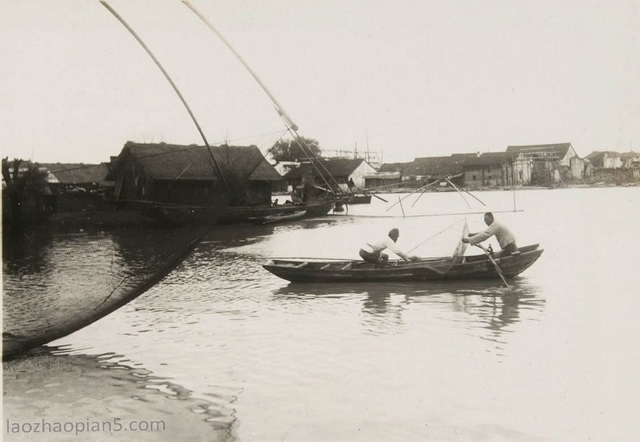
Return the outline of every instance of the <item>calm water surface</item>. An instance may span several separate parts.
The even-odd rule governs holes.
[[[463,216],[410,217],[419,214],[437,214],[467,211],[465,204],[456,193],[435,193],[407,199],[387,211],[400,195],[384,195],[389,204],[374,199],[371,205],[350,207],[348,215],[279,226],[217,227],[182,265],[149,291],[103,319],[24,358],[4,363],[4,417],[19,422],[45,418],[50,421],[137,420],[165,420],[165,432],[111,435],[128,440],[326,441],[523,440],[634,440],[640,436],[640,424],[634,413],[640,408],[640,346],[636,343],[640,332],[637,263],[640,188],[525,190],[516,195],[517,213],[496,213],[516,234],[520,245],[539,243],[546,250],[540,259],[507,289],[498,281],[451,284],[290,284],[266,272],[260,265],[270,257],[356,258],[361,243],[399,226],[401,246],[423,256],[448,255],[454,250],[462,228]],[[513,209],[514,199],[510,191],[476,193],[487,207],[468,197],[473,211]],[[10,291],[24,288],[25,274],[18,275],[4,258],[5,315]],[[46,264],[28,273],[30,283],[51,284]],[[90,272],[80,251],[73,280],[82,281]],[[481,214],[466,216],[471,231],[483,228]],[[82,296],[88,287],[66,283],[71,296]],[[82,248],[82,234],[64,239],[68,244]],[[5,440],[28,440],[25,435],[8,434],[4,428]],[[93,440],[108,439],[108,433],[96,433]]]

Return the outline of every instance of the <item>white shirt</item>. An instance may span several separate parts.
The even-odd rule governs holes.
[[[388,235],[382,239],[375,241],[370,242],[366,244],[361,248],[365,251],[369,253],[373,253],[380,252],[388,248],[396,254],[406,260],[409,260],[410,258],[407,254],[406,255]]]
[[[500,223],[494,220],[492,224],[483,232],[475,234],[469,237],[469,244],[474,245],[478,244],[483,241],[484,241],[494,235],[496,238],[501,248],[503,249],[511,243],[515,241],[515,237],[507,227]]]

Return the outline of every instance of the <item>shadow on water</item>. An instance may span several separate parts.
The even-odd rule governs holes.
[[[235,247],[259,243],[270,239],[273,234],[277,234],[295,230],[317,229],[324,228],[338,224],[355,223],[354,219],[342,216],[331,216],[323,218],[312,218],[279,224],[268,224],[264,225],[247,223],[243,224],[230,224],[217,226],[205,235],[201,244],[210,244],[217,248]]]
[[[411,305],[440,306],[446,305],[450,312],[461,312],[473,317],[480,327],[490,331],[490,335],[483,338],[500,343],[502,333],[508,332],[508,326],[524,320],[535,320],[535,316],[544,310],[545,300],[540,295],[541,289],[530,284],[525,277],[517,277],[510,281],[510,287],[499,286],[499,281],[491,280],[467,281],[436,283],[365,283],[351,284],[329,283],[293,283],[273,291],[273,296],[278,297],[305,300],[321,298],[339,298],[348,297],[361,299],[363,313],[378,317],[384,317],[393,322],[399,322],[403,309]],[[526,313],[531,315],[525,318],[521,317]]]
[[[180,264],[196,247],[207,228],[184,228],[180,229],[133,229],[97,233],[55,234],[43,232],[3,238],[3,331],[3,359],[9,359],[23,352],[71,333],[101,318],[145,292]]]
[[[186,439],[222,441],[230,442],[237,440],[235,411],[232,406],[236,399],[233,395],[221,396],[211,401],[193,397],[191,391],[164,378],[158,377],[142,366],[112,353],[95,356],[66,354],[66,349],[59,347],[39,347],[27,355],[22,355],[3,363],[4,395],[3,403],[5,420],[8,426],[7,436],[19,437],[24,435],[11,434],[15,423],[34,422],[48,422],[51,426],[56,422],[70,422],[74,424],[72,435],[76,436],[76,423],[81,425],[78,435],[82,440],[88,436],[106,436],[110,434],[120,440],[182,440]],[[106,431],[102,429],[114,429],[117,422],[125,429],[131,421],[153,423],[153,431],[139,431],[132,433]],[[69,440],[69,432],[49,432],[44,438],[48,440]],[[44,408],[37,404],[47,404]],[[95,431],[88,431],[93,426]]]

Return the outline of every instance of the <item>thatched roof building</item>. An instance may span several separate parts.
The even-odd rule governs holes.
[[[282,179],[275,169],[270,165],[256,146],[212,146],[209,151],[207,147],[194,145],[144,144],[128,142],[124,147],[119,156],[113,160],[111,172],[107,178],[116,182],[116,200],[140,200],[192,204],[206,204],[229,187],[231,194],[231,205],[271,204],[271,183]]]

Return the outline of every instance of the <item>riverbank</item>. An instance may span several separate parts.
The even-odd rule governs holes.
[[[623,187],[640,187],[640,181],[611,182],[603,181],[589,183],[585,182],[559,183],[547,186],[516,186],[515,191],[566,189],[569,188],[573,189],[596,188]],[[443,187],[431,187],[424,189],[417,187],[408,187],[403,187],[379,189],[363,189],[355,194],[360,194],[364,193],[371,194],[387,194],[414,193],[418,191],[425,193],[456,192],[457,190],[449,186]],[[465,188],[466,191],[476,192],[499,191],[497,190],[511,191],[515,189],[511,186],[486,186],[484,187]],[[290,195],[286,192],[281,192],[272,194],[275,196],[283,196]]]
[[[151,218],[138,211],[95,211],[93,212],[69,212],[52,214],[45,220],[32,224],[35,226],[64,232],[90,230],[112,230],[124,228],[146,228],[155,226],[156,222]],[[600,181],[593,183],[572,183],[549,186],[519,186],[515,188],[517,192],[524,191],[566,189],[581,189],[627,187],[640,187],[640,182],[632,182],[616,183]],[[424,189],[405,187],[380,191],[365,189],[367,194],[397,194],[422,192],[429,193],[456,192],[454,188],[448,186]],[[513,191],[514,187],[504,187],[488,186],[464,190],[471,192]],[[277,197],[281,204],[286,201],[289,194],[285,192],[273,193],[273,198]],[[32,223],[24,223],[31,227]]]

